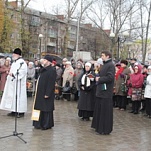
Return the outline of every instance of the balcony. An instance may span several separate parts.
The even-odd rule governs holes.
[[[56,42],[50,42],[46,44],[48,45],[46,46],[56,47]]]
[[[51,33],[47,35],[49,36],[47,37],[53,38],[57,38],[57,35],[55,33]]]
[[[68,47],[70,49],[74,49],[76,47],[73,45],[69,44]]]

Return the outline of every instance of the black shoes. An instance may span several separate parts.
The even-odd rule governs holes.
[[[12,113],[8,113],[7,116],[13,116],[14,117],[15,116],[15,112],[10,112]]]
[[[83,120],[87,121],[90,121],[90,118],[89,117],[85,118],[87,117],[82,117],[81,120],[85,121]]]
[[[19,118],[24,117],[24,113],[17,113],[17,118]]]
[[[15,117],[15,116],[18,118],[24,117],[24,113],[22,113],[10,112],[12,113],[8,113],[7,116]],[[16,115],[16,114],[17,114],[18,115]]]
[[[138,111],[135,111],[134,114],[138,114]]]

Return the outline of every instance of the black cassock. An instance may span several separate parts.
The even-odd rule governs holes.
[[[42,129],[48,129],[54,126],[53,112],[54,108],[54,101],[55,93],[54,95],[55,86],[56,76],[56,72],[55,68],[51,66],[48,66],[44,68],[43,67],[40,73],[39,79],[38,79],[36,95],[34,109],[40,110],[40,114],[39,121],[33,121],[33,125],[35,128]],[[48,98],[44,98],[44,96],[48,96]]]
[[[96,132],[100,133],[101,134],[109,134],[112,132],[113,126],[113,104],[112,100],[113,94],[114,78],[115,74],[115,68],[113,64],[111,59],[107,60],[109,61],[104,62],[104,65],[103,65],[99,74],[100,76],[96,90],[96,99],[94,111],[92,123],[91,127],[94,128],[95,128]]]
[[[106,98],[98,98],[97,96],[95,104],[95,110],[93,116],[92,126],[90,127],[95,128],[95,131],[101,134],[108,134],[112,132],[113,122],[113,104],[112,99]]]

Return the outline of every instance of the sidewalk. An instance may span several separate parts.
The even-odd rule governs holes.
[[[32,99],[28,99],[28,112],[26,113],[24,118],[19,118],[18,121],[17,132],[25,134],[21,137],[28,143],[26,144],[17,137],[15,136],[5,138],[0,140],[0,151],[151,151],[151,120],[141,114],[137,115],[131,114],[126,111],[114,110],[114,129],[111,135],[98,135],[91,127],[91,121],[82,121],[77,115],[77,102],[71,101],[71,102],[59,100],[55,100],[55,109],[54,113],[55,125],[52,129],[46,130],[45,131],[41,130],[34,129],[32,126],[32,121],[30,120],[31,116],[32,104]],[[0,137],[13,134],[14,128],[14,118],[6,116],[8,112],[0,110]]]

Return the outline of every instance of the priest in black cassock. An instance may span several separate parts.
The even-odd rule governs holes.
[[[54,101],[55,93],[54,95],[55,86],[56,76],[56,72],[55,68],[51,66],[52,58],[50,55],[46,55],[44,58],[42,65],[43,67],[40,72],[40,75],[37,81],[37,89],[35,95],[35,100],[34,109],[39,110],[40,110],[40,112],[39,121],[33,121],[33,124],[34,128],[39,129],[45,130],[49,129],[54,126],[53,112],[54,108]]]
[[[110,52],[108,51],[103,51],[101,55],[104,65],[102,67],[99,73],[99,77],[96,77],[97,84],[96,93],[96,99],[94,111],[92,123],[91,127],[95,129],[96,132],[103,135],[107,135],[111,133],[113,128],[113,103],[112,99],[114,82],[115,70],[114,64],[112,62],[112,56]]]

